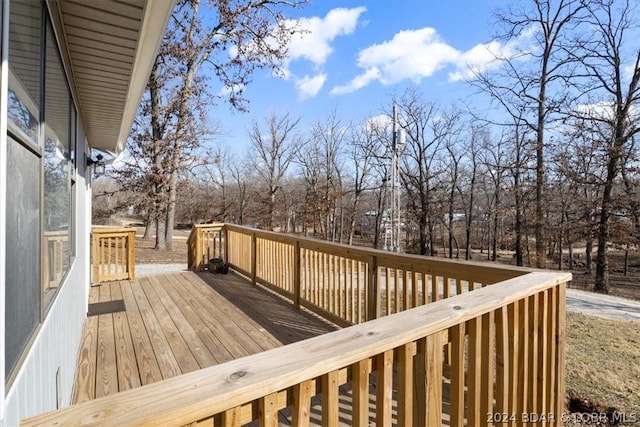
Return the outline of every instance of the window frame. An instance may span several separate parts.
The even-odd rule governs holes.
[[[37,160],[39,166],[38,175],[39,187],[36,191],[39,199],[37,215],[39,219],[38,241],[34,244],[40,248],[36,257],[39,261],[39,273],[36,322],[35,327],[26,335],[20,329],[15,331],[22,335],[14,344],[23,346],[13,351],[12,360],[7,364],[5,352],[4,381],[5,392],[9,390],[21,369],[42,325],[74,266],[77,250],[76,245],[77,239],[76,186],[78,162],[78,127],[81,123],[72,88],[68,65],[68,59],[63,48],[64,44],[60,37],[59,24],[51,14],[51,10],[45,1],[37,1],[40,7],[39,38],[40,42],[38,71],[39,105],[35,135],[35,140],[8,118],[8,110],[5,115],[7,126],[3,136],[9,143],[18,144]],[[45,132],[54,133],[56,140],[60,138],[50,126],[46,119],[45,101],[47,96],[47,54],[56,54],[56,59],[61,70],[61,78],[52,80],[63,82],[64,90],[54,83],[56,91],[66,91],[65,99],[68,104],[66,120],[62,121],[67,140],[55,142],[64,146],[65,152],[61,164],[66,170],[65,184],[67,217],[66,236],[65,266],[55,289],[49,292],[45,289],[49,276],[49,271],[45,270],[45,263],[49,256],[45,231]],[[32,100],[18,79],[13,76],[10,65],[12,58],[7,48],[10,82],[27,96],[27,104]],[[35,309],[36,297],[30,298],[26,292],[26,300],[17,301]],[[7,47],[10,47],[9,27],[6,27]],[[6,310],[2,315],[3,324],[8,325]],[[5,275],[5,287],[18,286],[9,282]],[[8,247],[5,253],[7,257],[14,248]],[[37,103],[33,102],[32,108],[25,104],[31,113]],[[13,331],[5,329],[5,337]],[[11,12],[6,20],[11,23]],[[7,84],[7,96],[10,85]],[[38,14],[33,13],[32,18]]]

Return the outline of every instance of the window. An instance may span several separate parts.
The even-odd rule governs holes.
[[[9,62],[7,184],[6,265],[5,360],[6,372],[5,381],[10,382],[30,341],[71,266],[73,226],[72,197],[76,118],[69,87],[53,29],[42,2],[31,0],[12,0],[9,19]]]
[[[6,299],[5,370],[7,377],[17,363],[32,334],[40,321],[41,307],[40,285],[41,281],[40,212],[40,174],[33,172],[41,169],[41,159],[13,138],[8,137],[7,175],[6,268]]]
[[[9,59],[8,123],[11,131],[19,135],[27,141],[34,144],[38,144],[38,125],[40,110],[40,103],[41,65],[40,61],[41,51],[41,32],[42,8],[40,2],[28,0],[17,0],[11,2],[10,13],[9,40]]]
[[[5,381],[13,373],[25,348],[41,319],[41,174],[42,164],[41,151],[38,146],[39,136],[41,56],[41,32],[42,10],[40,3],[27,0],[11,1],[9,21],[9,56],[8,129],[11,134],[7,139],[7,195],[6,214],[7,218],[5,234],[7,243],[5,264],[6,268],[5,351]]]
[[[44,209],[43,213],[44,231],[44,289],[45,307],[47,306],[70,266],[70,244],[69,239],[71,224],[71,189],[70,185],[71,147],[71,99],[62,63],[51,24],[47,21],[46,38],[44,122],[43,126],[44,148]]]

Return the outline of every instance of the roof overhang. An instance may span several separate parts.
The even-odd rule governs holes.
[[[66,45],[77,102],[84,121],[88,142],[91,147],[106,152],[119,153],[123,150],[136,114],[138,105],[143,94],[169,19],[176,0],[99,0],[88,2],[84,0],[57,0],[57,7]]]

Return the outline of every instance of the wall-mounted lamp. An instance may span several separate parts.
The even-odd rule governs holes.
[[[104,174],[105,172],[106,165],[103,154],[97,154],[95,159],[91,158],[87,158],[87,167],[93,166],[94,168],[94,175],[98,176]]]

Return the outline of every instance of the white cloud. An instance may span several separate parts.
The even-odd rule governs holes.
[[[506,59],[514,59],[518,57],[522,60],[526,59],[529,55],[531,51],[537,48],[529,43],[538,31],[533,25],[523,31],[519,36],[505,44],[494,41],[487,43],[478,44],[466,52],[462,52],[458,60],[453,64],[457,69],[448,75],[449,81],[460,81],[473,78],[476,74],[497,69],[502,65],[502,61]]]
[[[448,74],[449,81],[460,81],[472,78],[478,73],[499,67],[500,62],[498,58],[502,58],[506,57],[503,47],[500,43],[494,41],[486,44],[479,44],[467,51],[461,54],[456,64],[456,70]]]
[[[500,67],[499,58],[508,58],[523,50],[529,39],[535,35],[535,31],[526,30],[520,37],[503,45],[495,41],[484,44],[479,44],[466,51],[461,51],[446,43],[434,28],[426,27],[421,29],[399,31],[391,40],[370,46],[360,51],[356,64],[364,71],[345,84],[333,88],[331,93],[336,95],[353,92],[366,86],[375,80],[387,86],[405,80],[410,80],[416,83],[442,69],[449,67],[454,69],[448,75],[449,81],[460,81],[471,77],[476,73]]]
[[[241,91],[245,89],[244,85],[240,84],[235,84],[237,85],[229,86],[225,86],[218,91],[218,96],[221,97],[226,97],[233,93],[236,93]]]
[[[366,72],[362,74],[355,77],[352,81],[345,85],[337,86],[332,89],[330,93],[333,95],[337,95],[349,93],[353,92],[366,86],[372,81],[380,79],[380,72],[375,66],[365,71]]]
[[[392,119],[389,115],[385,114],[380,114],[380,115],[368,117],[366,120],[366,126],[373,128],[381,128],[390,127],[392,124]]]
[[[296,87],[298,91],[299,96],[303,99],[310,98],[316,96],[323,86],[326,81],[327,77],[326,73],[322,73],[311,77],[306,75],[301,79],[296,82]]]
[[[324,85],[327,79],[327,74],[321,71],[334,49],[332,43],[336,37],[352,34],[356,29],[360,16],[367,10],[364,6],[354,8],[335,8],[331,10],[323,17],[309,17],[289,21],[287,25],[298,30],[293,36],[288,49],[288,56],[280,73],[286,79],[294,79],[300,98],[304,99],[316,96]],[[300,79],[290,71],[290,63],[297,60],[306,60],[312,63],[316,74],[310,77],[306,75]]]
[[[624,66],[623,69],[623,78],[627,81],[631,81],[636,68],[635,69],[635,64],[629,64],[631,65]]]
[[[333,50],[331,43],[337,36],[350,34],[354,32],[360,15],[366,11],[366,7],[359,7],[350,9],[342,8],[337,8],[330,10],[324,18],[316,17],[298,19],[297,21],[290,21],[298,27],[299,33],[294,35],[289,46],[289,62],[298,59],[306,59],[312,62],[317,66],[324,65]]]

